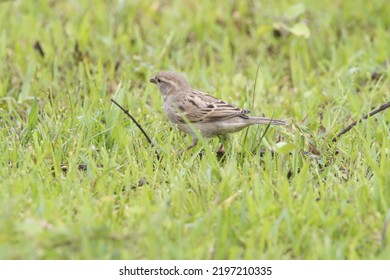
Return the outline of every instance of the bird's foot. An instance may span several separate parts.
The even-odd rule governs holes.
[[[226,152],[223,145],[221,145],[217,151],[217,156],[220,157],[224,156]]]

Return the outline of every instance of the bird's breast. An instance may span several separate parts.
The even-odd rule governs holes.
[[[178,115],[176,110],[171,104],[173,103],[168,102],[164,102],[163,108],[170,122],[177,124],[183,122],[182,118]]]

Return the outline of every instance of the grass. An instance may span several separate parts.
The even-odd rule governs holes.
[[[390,9],[386,1],[239,1],[222,4],[212,1],[96,1],[39,1],[1,1],[0,6],[0,210],[0,258],[5,259],[388,259],[390,255],[390,154],[389,111],[385,111],[359,124],[334,143],[331,139],[347,125],[390,99],[388,53],[390,46]],[[252,109],[254,114],[289,120],[293,125],[289,128],[269,128],[261,142],[266,126],[253,127],[230,137],[228,152],[222,160],[216,157],[217,140],[206,140],[179,159],[175,154],[192,141],[168,123],[162,110],[162,100],[156,88],[147,81],[160,69],[184,72],[193,86],[243,107]],[[112,98],[129,110],[151,137],[163,159],[158,161],[152,148],[132,121],[111,102]]]

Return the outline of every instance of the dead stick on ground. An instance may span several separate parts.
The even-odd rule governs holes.
[[[142,127],[133,117],[129,112],[130,111],[125,109],[114,100],[112,98],[111,101],[121,109],[127,116],[131,118],[131,119],[137,126],[141,131],[146,138],[149,143],[153,148],[155,146],[147,134]]]
[[[368,118],[382,111],[383,111],[389,107],[390,107],[390,102],[387,102],[379,107],[379,108],[374,110],[360,118],[359,120],[352,123],[347,127],[339,133],[338,132],[337,136],[332,139],[333,142],[336,142],[339,137],[346,133],[359,123]]]

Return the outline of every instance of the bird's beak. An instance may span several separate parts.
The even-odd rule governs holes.
[[[150,82],[156,84],[157,84],[157,81],[155,76],[154,76],[150,78]]]

